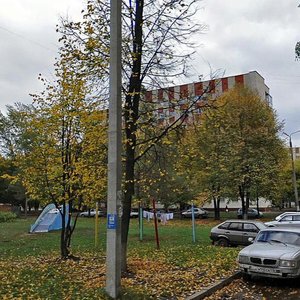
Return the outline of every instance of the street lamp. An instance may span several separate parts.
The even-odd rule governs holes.
[[[293,132],[290,134],[288,134],[284,132],[282,133],[285,135],[289,138],[289,144],[291,156],[292,164],[292,176],[294,191],[296,206],[296,210],[298,211],[300,210],[299,208],[298,193],[297,184],[296,175],[294,159],[294,155],[292,143],[292,135],[300,132],[300,130],[296,130],[298,131]]]

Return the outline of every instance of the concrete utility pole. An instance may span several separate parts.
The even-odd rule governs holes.
[[[297,183],[295,167],[294,159],[294,155],[292,143],[292,135],[300,132],[300,130],[298,130],[290,134],[288,134],[284,132],[282,133],[285,135],[289,138],[289,144],[291,157],[292,165],[292,179],[293,183],[294,191],[296,206],[296,210],[298,211],[300,210],[299,205],[298,194]]]
[[[109,139],[108,148],[108,187],[107,210],[107,237],[106,260],[106,290],[109,296],[115,299],[119,296],[121,285],[121,216],[122,212],[121,205],[121,150],[122,145],[121,140],[122,135],[121,132],[122,128],[121,123],[122,119],[121,114],[122,107],[121,102],[121,4],[122,0],[111,0],[110,3],[110,87],[109,114],[109,130],[108,135]]]

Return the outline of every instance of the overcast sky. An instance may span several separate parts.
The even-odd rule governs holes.
[[[203,0],[197,17],[199,21],[209,25],[209,30],[203,35],[199,35],[202,46],[198,48],[194,60],[194,66],[195,74],[207,76],[212,71],[218,70],[226,76],[244,73],[255,70],[263,76],[273,98],[273,105],[276,110],[280,120],[285,120],[285,131],[289,134],[300,129],[300,61],[295,61],[294,49],[296,42],[300,40],[300,15],[299,0]],[[31,103],[31,98],[27,95],[41,90],[42,86],[37,79],[39,72],[50,79],[53,75],[53,65],[58,45],[57,41],[58,37],[55,28],[60,16],[68,15],[75,19],[80,16],[80,12],[84,5],[84,0],[1,0],[0,21],[0,110],[5,112],[5,105],[17,102]],[[293,144],[300,147],[300,133],[292,136]],[[198,79],[191,77],[191,81]]]

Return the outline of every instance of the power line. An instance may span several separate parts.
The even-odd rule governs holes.
[[[17,37],[27,41],[36,45],[49,51],[57,53],[57,49],[52,48],[52,49],[44,45],[39,42],[28,38],[21,34],[17,33],[2,26],[0,26],[0,29],[11,34],[12,35],[17,36]]]

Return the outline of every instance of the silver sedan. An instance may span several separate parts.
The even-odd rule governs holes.
[[[238,259],[239,267],[244,274],[249,276],[256,275],[267,277],[283,278],[296,277],[300,276],[300,227],[281,228],[277,227],[273,227],[260,231],[252,245],[246,247],[239,252]]]

